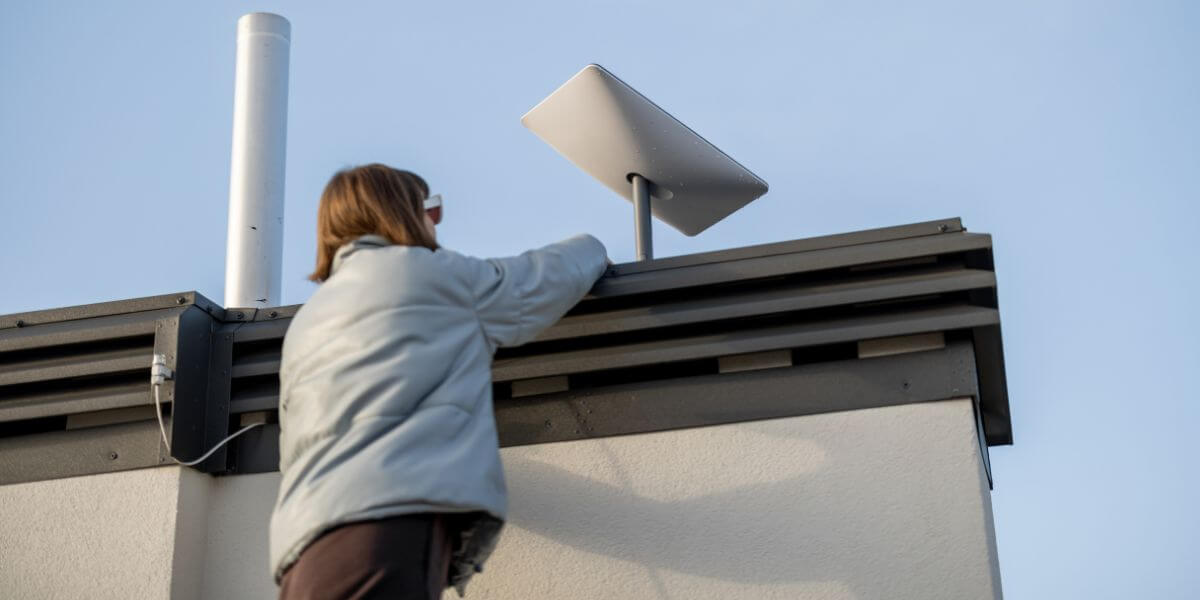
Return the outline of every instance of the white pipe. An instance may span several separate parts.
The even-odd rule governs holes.
[[[280,305],[289,56],[290,44],[290,23],[280,15],[253,12],[238,19],[233,135],[226,264],[225,307],[261,308]]]

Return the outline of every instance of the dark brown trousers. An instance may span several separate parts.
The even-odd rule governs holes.
[[[343,525],[327,532],[309,545],[282,577],[279,600],[366,600],[370,599],[409,600],[439,600],[446,585],[452,548],[447,519],[441,514],[419,514]]]

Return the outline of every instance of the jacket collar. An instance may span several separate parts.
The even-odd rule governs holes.
[[[389,240],[381,236],[373,234],[369,234],[360,237],[349,243],[342,246],[336,251],[334,259],[331,266],[330,276],[335,273],[348,257],[358,250],[376,248],[388,246],[393,244]]]

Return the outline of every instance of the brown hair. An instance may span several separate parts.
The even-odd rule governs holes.
[[[363,235],[372,234],[379,235],[398,245],[420,246],[436,251],[437,242],[424,227],[424,201],[428,195],[428,185],[419,175],[376,163],[339,171],[328,182],[320,199],[317,223],[317,265],[309,280],[321,283],[330,277],[333,259],[338,248]]]

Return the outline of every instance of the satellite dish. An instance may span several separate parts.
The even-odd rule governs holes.
[[[638,261],[651,258],[650,213],[688,236],[694,236],[766,193],[768,184],[598,64],[586,66],[522,117],[522,124],[581,169],[635,205]]]

